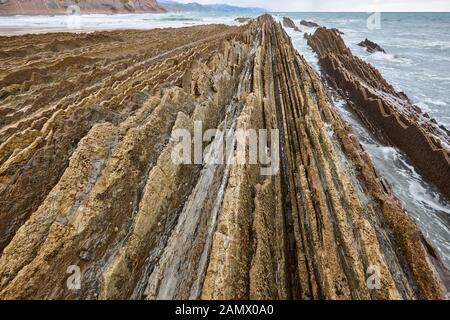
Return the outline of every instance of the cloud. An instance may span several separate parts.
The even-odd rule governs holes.
[[[418,12],[425,11],[450,12],[450,0],[432,0],[428,1],[418,0],[355,0],[302,0],[292,0],[288,1],[278,0],[179,0],[177,1],[186,3],[191,2],[197,2],[202,4],[223,3],[240,6],[249,6],[260,7],[276,11],[342,11],[346,12],[353,11],[364,12],[379,11],[383,12],[400,11],[405,11],[409,12],[414,11]]]

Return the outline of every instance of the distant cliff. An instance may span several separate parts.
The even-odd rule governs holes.
[[[0,15],[36,14],[61,14],[65,13],[69,10],[76,10],[76,6],[80,7],[80,13],[102,13],[106,14],[117,13],[134,13],[157,12],[165,12],[166,10],[158,4],[156,0],[0,0]]]

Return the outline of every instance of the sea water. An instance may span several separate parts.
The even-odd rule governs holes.
[[[344,33],[343,38],[354,54],[376,67],[386,79],[397,90],[404,91],[412,101],[449,129],[450,121],[450,13],[380,13],[380,29],[371,29],[366,21],[371,15],[364,13],[279,13],[273,15],[280,20],[284,16],[290,16],[301,29],[302,33],[286,28],[296,48],[319,74],[320,70],[317,58],[304,37],[304,32],[312,33],[315,29],[299,25],[299,19],[310,20],[327,27],[337,28]],[[396,196],[404,208],[419,226],[426,239],[431,243],[446,266],[450,269],[450,203],[433,185],[425,181],[416,170],[407,156],[396,148],[379,143],[352,112],[342,99],[335,98],[334,104],[344,120],[351,124],[353,130],[370,156],[377,170],[390,184]],[[372,40],[385,49],[386,54],[380,53],[370,54],[356,44],[366,39]]]
[[[16,35],[20,34],[58,31],[65,31],[78,32],[98,30],[127,29],[147,29],[192,26],[196,25],[220,23],[229,25],[238,24],[234,20],[237,16],[232,14],[210,13],[150,13],[148,14],[114,14],[64,15],[60,15],[48,16],[44,15],[28,16],[8,16],[0,17],[0,35]]]

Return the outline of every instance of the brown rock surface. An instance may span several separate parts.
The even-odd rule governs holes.
[[[156,0],[70,0],[66,1],[54,0],[4,0],[0,2],[0,15],[17,15],[22,14],[33,15],[66,14],[68,10],[71,10],[72,6],[78,6],[80,9],[80,13],[94,13],[98,14],[119,13],[134,13],[157,12],[165,12],[165,9],[158,4]]]
[[[267,14],[239,28],[216,25],[176,29],[100,32],[89,34],[50,34],[0,38],[1,87],[0,110],[2,121],[0,128],[0,299],[418,299],[440,299],[444,297],[444,288],[428,256],[419,231],[378,176],[370,160],[349,128],[334,109],[318,76],[294,48],[284,29]],[[280,172],[271,176],[260,175],[261,164],[240,164],[237,160],[239,150],[232,148],[230,154],[231,164],[205,165],[178,164],[170,159],[176,143],[172,134],[181,128],[194,135],[197,121],[202,121],[203,130],[213,128],[228,129],[232,134],[239,129],[279,129]],[[81,288],[77,291],[67,285],[71,265],[81,268]],[[367,285],[369,267],[377,268],[381,287],[377,291]],[[220,137],[204,143],[206,155],[213,156],[220,145]],[[266,141],[265,149],[271,154],[273,145]]]
[[[283,17],[283,26],[287,28],[291,28],[298,32],[301,32],[301,30],[296,26],[294,21],[291,18],[287,17]]]
[[[248,17],[239,17],[234,20],[235,21],[241,23],[246,23],[252,20],[252,18]]]
[[[308,43],[318,55],[320,64],[331,83],[336,89],[340,90],[370,129],[381,138],[403,150],[430,182],[434,183],[446,197],[450,199],[450,135],[448,130],[421,112],[420,108],[414,105],[403,92],[397,92],[381,75],[374,67],[353,55],[339,35],[331,29],[320,28],[309,38]]]

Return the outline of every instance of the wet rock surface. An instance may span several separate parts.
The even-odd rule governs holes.
[[[301,32],[301,30],[297,27],[295,23],[291,18],[287,17],[283,17],[283,26],[289,28],[291,28],[298,32]]]
[[[346,97],[350,104],[370,129],[382,140],[398,147],[407,154],[412,161],[428,180],[436,185],[445,196],[450,199],[450,138],[449,131],[421,111],[419,107],[414,105],[403,92],[397,92],[381,75],[374,67],[353,55],[339,35],[330,29],[320,28],[309,38],[308,42],[319,57],[319,62],[328,78],[330,83]]]
[[[251,20],[253,19],[249,17],[239,17],[234,20],[235,21],[241,23],[246,23],[250,21]]]
[[[365,40],[357,44],[360,46],[366,48],[367,51],[371,53],[379,52],[386,53],[384,49],[382,47],[375,43],[371,41],[366,38]]]
[[[100,32],[89,34],[50,34],[0,38],[0,60],[5,67],[0,70],[1,95],[0,162],[0,299],[442,299],[446,291],[428,255],[419,230],[403,210],[373,166],[351,129],[336,112],[319,77],[294,48],[289,37],[271,16],[265,15],[240,27],[217,25],[176,29]],[[239,150],[231,149],[231,165],[180,165],[170,159],[177,142],[170,137],[180,128],[194,136],[197,121],[202,121],[203,129],[218,128],[234,132],[241,129],[279,129],[280,172],[267,176],[261,175],[262,164],[240,164],[237,160]],[[67,285],[73,265],[81,269],[81,286],[77,291]],[[374,268],[379,272],[381,288],[374,290],[367,285],[368,271]],[[204,144],[206,154],[216,158],[220,139],[216,137]],[[338,43],[330,43],[333,50],[346,50]],[[270,153],[273,145],[265,141],[264,147]]]

